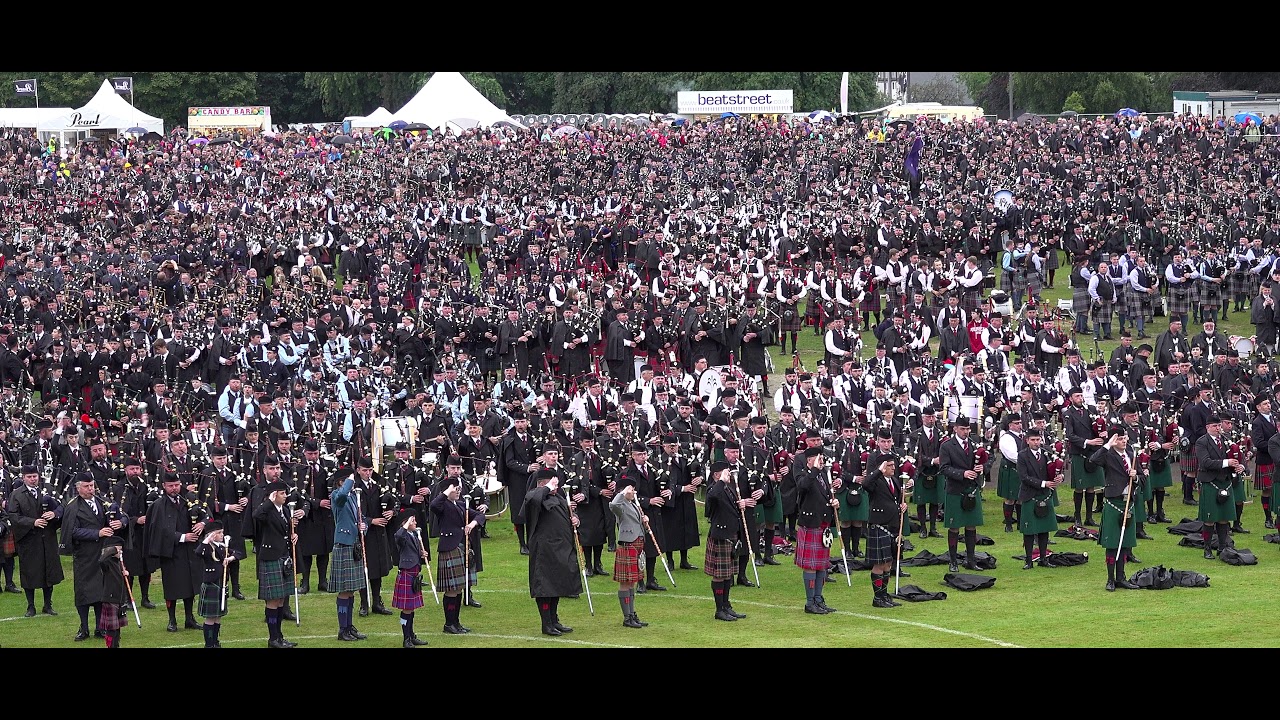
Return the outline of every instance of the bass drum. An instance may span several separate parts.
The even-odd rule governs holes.
[[[501,516],[506,512],[509,503],[507,489],[497,478],[496,469],[491,463],[489,472],[478,479],[484,489],[487,500],[488,510],[485,514],[487,519],[495,519]]]
[[[1255,348],[1254,342],[1249,338],[1242,337],[1237,339],[1233,347],[1237,351],[1242,362],[1248,358],[1253,352]]]

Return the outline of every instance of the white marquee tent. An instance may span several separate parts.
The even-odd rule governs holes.
[[[394,120],[393,116],[386,108],[381,106],[367,116],[352,116],[344,119],[349,121],[353,130],[360,129],[375,129],[384,127]]]
[[[116,92],[109,79],[104,81],[98,92],[82,107],[42,121],[37,128],[43,138],[57,133],[64,142],[67,136],[95,130],[113,130],[120,132],[133,127],[141,127],[148,131],[164,133],[163,120],[136,109]]]
[[[488,127],[500,122],[505,122],[517,127],[523,127],[482,95],[459,72],[436,72],[417,94],[388,121],[401,120],[408,123],[422,123],[433,128],[442,128],[451,121],[458,120],[455,125],[462,127],[475,126]]]
[[[7,128],[38,128],[41,122],[72,113],[72,108],[43,107],[45,108],[0,108],[0,127]]]

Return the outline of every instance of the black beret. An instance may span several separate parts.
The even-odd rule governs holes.
[[[725,470],[729,469],[730,465],[724,461],[714,461],[710,467],[710,471],[713,476]]]
[[[224,446],[216,445],[211,448],[209,453],[211,457],[224,457],[228,455],[227,449]]]
[[[289,488],[288,484],[283,481],[277,480],[266,485],[265,489],[269,493],[280,491],[288,492]]]
[[[361,457],[358,462],[358,467],[363,468],[373,468],[372,458],[368,457]]]

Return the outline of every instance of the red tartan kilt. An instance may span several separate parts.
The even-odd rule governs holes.
[[[392,607],[401,610],[415,610],[425,605],[421,591],[414,592],[413,587],[413,582],[419,575],[420,569],[399,569],[392,596]]]
[[[1254,489],[1270,489],[1273,484],[1273,476],[1275,465],[1273,464],[1266,465],[1258,464],[1255,469],[1254,484]]]
[[[824,523],[818,528],[806,528],[801,526],[796,528],[796,538],[794,560],[795,565],[805,570],[812,571],[827,570],[830,565],[830,549],[823,544],[823,533],[828,524]]]
[[[128,625],[128,619],[127,615],[122,615],[121,611],[123,608],[121,605],[103,602],[98,619],[98,624],[97,629],[104,631],[112,631],[119,630]]]
[[[644,550],[645,538],[641,536],[628,543],[618,542],[615,557],[613,576],[614,581],[622,583],[637,583],[644,579],[639,559]]]
[[[603,357],[606,347],[606,343],[603,341],[591,346],[590,353],[593,357]]]
[[[648,362],[657,377],[665,374],[669,363],[666,355],[662,352],[655,352]]]
[[[1180,469],[1182,473],[1198,473],[1198,464],[1195,455],[1195,446],[1193,445],[1183,452],[1180,461]]]

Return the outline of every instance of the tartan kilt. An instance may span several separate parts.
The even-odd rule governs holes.
[[[775,495],[779,496],[771,508],[761,504],[757,504],[755,511],[756,519],[758,523],[778,523],[782,522],[784,518],[783,507],[780,496],[782,492],[775,486]]]
[[[972,510],[966,511],[962,509],[961,502],[962,498],[961,494],[946,493],[944,507],[944,526],[949,529],[957,529],[967,527],[974,527],[983,525],[983,517],[982,508],[983,500],[980,492],[974,496],[975,504]]]
[[[226,614],[222,609],[222,601],[223,589],[221,585],[206,582],[201,585],[197,612],[203,618],[223,618]]]
[[[1040,272],[1029,272],[1027,275],[1027,281],[1024,289],[1031,295],[1038,295],[1042,291],[1044,283]]]
[[[893,561],[895,557],[895,538],[886,527],[878,525],[869,525],[866,535],[866,559],[873,564],[879,564]]]
[[[1121,545],[1120,530],[1121,520],[1124,509],[1124,498],[1104,498],[1102,519],[1099,529],[1099,544],[1105,549],[1117,550],[1121,547],[1130,548],[1136,547],[1136,522],[1132,518],[1125,524],[1123,540]],[[1131,513],[1134,507],[1137,503],[1133,503],[1130,507]]]
[[[837,516],[840,522],[865,521],[869,520],[869,499],[865,492],[860,490],[859,494],[862,496],[862,501],[859,505],[855,506],[850,505],[848,500],[849,496],[848,491],[839,496],[839,501],[840,505]]]
[[[797,332],[802,328],[804,321],[804,314],[800,312],[798,306],[783,305],[777,302],[774,307],[776,311],[782,319],[780,321],[780,328],[782,332]],[[794,316],[789,320],[785,317],[786,309],[795,307]]]
[[[965,290],[959,292],[960,301],[960,305],[962,309],[968,312],[972,312],[978,310],[979,298],[981,293],[980,290]]]
[[[128,617],[124,614],[125,606],[112,603],[103,602],[99,615],[97,629],[104,631],[112,631],[119,630],[128,625]]]
[[[919,476],[921,480],[912,489],[913,502],[918,505],[925,504],[942,504],[945,494],[945,482],[940,473],[929,475],[922,472]],[[933,482],[933,487],[926,487],[926,482]]]
[[[460,546],[450,551],[439,554],[436,565],[437,577],[436,583],[438,592],[445,594],[456,593],[461,593],[466,586],[466,570],[464,560],[464,549]]]
[[[1020,504],[1019,521],[1019,530],[1024,535],[1034,535],[1042,533],[1054,533],[1057,529],[1056,513],[1053,508],[1053,497],[1046,498],[1050,505],[1049,511],[1043,518],[1035,516],[1036,499],[1025,501]]]
[[[1201,305],[1217,305],[1221,303],[1222,299],[1222,292],[1223,288],[1217,284],[1202,280],[1198,282],[1197,295]]]
[[[1190,311],[1192,302],[1196,294],[1193,288],[1182,290],[1178,289],[1186,285],[1184,282],[1181,286],[1170,287],[1168,291],[1168,313],[1171,315],[1184,315]]]
[[[1017,471],[1016,465],[1010,465],[1002,457],[997,482],[997,493],[998,497],[1008,500],[1017,500],[1020,493],[1021,483],[1021,479]]]
[[[1103,469],[1100,465],[1091,473],[1085,471],[1085,457],[1081,455],[1071,455],[1071,472],[1070,485],[1073,490],[1080,490],[1105,487],[1105,480]]]
[[[858,306],[859,311],[864,312],[879,312],[882,308],[879,288],[867,289],[863,297]]]
[[[1153,469],[1150,471],[1149,478],[1147,485],[1151,487],[1154,495],[1154,489],[1170,487],[1173,485],[1172,474],[1172,464],[1166,462],[1165,466],[1160,472]]]
[[[1010,293],[1014,290],[1014,276],[1020,274],[1014,271],[1009,271],[1001,269],[998,280],[998,289]],[[1023,284],[1025,287],[1025,282]]]
[[[797,525],[794,558],[794,564],[804,570],[813,571],[827,570],[830,566],[831,550],[823,544],[823,536],[828,524],[823,522],[819,528],[809,528]]]
[[[1211,483],[1202,483],[1200,489],[1197,519],[1203,522],[1234,522],[1236,518],[1234,502],[1228,502],[1218,503],[1216,497],[1219,490]]]
[[[1251,277],[1257,277],[1246,271],[1242,272],[1232,272],[1228,277],[1228,291],[1231,295],[1242,294],[1249,294],[1252,288]]]
[[[817,319],[821,316],[820,307],[820,300],[810,298],[805,301],[804,315],[806,319]]]
[[[1254,488],[1259,490],[1272,488],[1273,480],[1274,464],[1266,465],[1260,464],[1256,466],[1254,478]]]
[[[705,556],[703,565],[704,573],[709,576],[713,582],[723,582],[733,579],[737,571],[737,563],[733,556],[732,551],[734,541],[712,538],[708,538]]]
[[[1087,287],[1072,287],[1072,312],[1078,315],[1089,312],[1091,308],[1091,300],[1089,296]]]
[[[294,575],[292,566],[286,567],[283,558],[278,560],[258,560],[257,576],[259,583],[258,600],[275,600],[288,598],[294,592]]]
[[[1135,319],[1141,318],[1145,322],[1150,322],[1153,318],[1155,303],[1159,301],[1159,295],[1147,295],[1131,291],[1126,293],[1125,298],[1125,313],[1128,318]],[[1143,298],[1150,298],[1151,301],[1144,308],[1143,303]]]
[[[1115,296],[1112,302],[1112,310],[1118,314],[1123,313],[1127,313],[1128,297],[1133,294],[1127,286],[1124,286],[1115,288]]]
[[[640,558],[644,551],[645,538],[643,535],[630,542],[619,541],[616,548],[612,580],[621,583],[637,583],[644,580],[643,572],[640,563]]]
[[[1089,317],[1096,322],[1100,322],[1107,323],[1111,322],[1111,318],[1113,310],[1113,301],[1100,298],[1098,303],[1090,303],[1089,312]]]
[[[1017,270],[1012,273],[1012,290],[1016,292],[1022,292],[1026,290],[1029,284],[1028,272],[1024,270]]]
[[[354,559],[354,546],[335,544],[332,549],[330,560],[328,587],[332,592],[348,592],[357,591],[366,587],[363,565]]]
[[[1187,449],[1183,451],[1179,463],[1181,472],[1184,476],[1198,474],[1198,463],[1195,451],[1196,447],[1193,442]]]
[[[414,581],[420,576],[420,568],[399,568],[392,596],[392,607],[404,611],[412,611],[424,606],[423,596],[421,590],[414,591]]]

